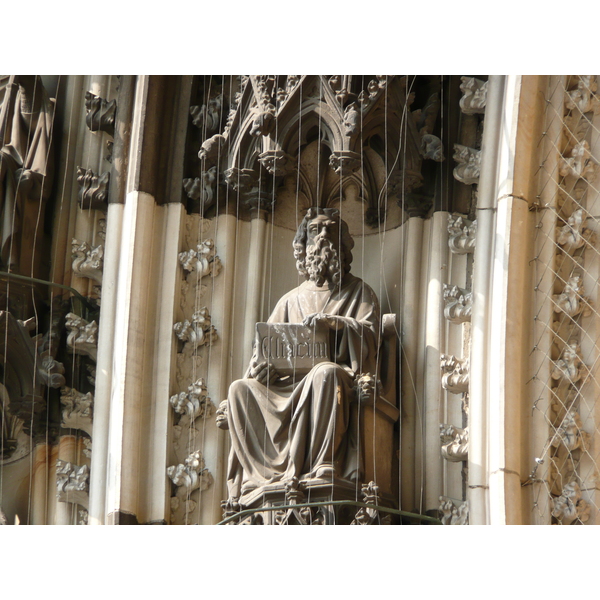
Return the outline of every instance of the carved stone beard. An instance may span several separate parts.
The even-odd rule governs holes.
[[[338,252],[336,248],[328,237],[324,235],[315,237],[315,243],[306,247],[306,252],[305,267],[310,281],[314,282],[318,287],[322,287],[326,281],[334,286],[338,286],[341,282],[343,274],[343,266]]]

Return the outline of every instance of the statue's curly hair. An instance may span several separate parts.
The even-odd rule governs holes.
[[[318,216],[323,214],[338,221],[340,226],[341,239],[340,250],[340,258],[344,266],[344,276],[350,271],[351,265],[353,259],[352,252],[354,245],[354,241],[350,234],[348,226],[346,222],[340,218],[338,209],[331,208],[311,207],[307,211],[297,231],[293,241],[294,256],[296,260],[297,269],[304,277],[308,279],[308,274],[305,263],[306,257],[307,230],[309,222]]]

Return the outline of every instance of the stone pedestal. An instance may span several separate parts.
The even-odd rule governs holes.
[[[355,484],[349,481],[324,477],[310,480],[296,479],[287,483],[278,483],[265,486],[244,497],[244,504],[238,509],[253,509],[257,511],[232,520],[229,524],[250,525],[338,525],[361,524],[393,524],[396,517],[387,513],[342,502],[361,502],[393,508],[397,505],[390,494],[377,495],[377,487],[372,484],[368,486]],[[224,518],[236,513],[230,507],[225,507]],[[301,506],[308,503],[320,503],[315,506]],[[371,491],[375,490],[374,494],[368,495],[367,488]]]

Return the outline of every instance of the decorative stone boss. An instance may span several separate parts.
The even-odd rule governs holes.
[[[231,443],[228,470],[229,502],[243,504],[255,490],[276,488],[296,478],[300,480],[359,480],[362,475],[357,402],[366,396],[358,392],[366,374],[376,374],[379,321],[378,301],[372,289],[361,280],[350,274],[353,243],[346,223],[341,220],[337,210],[310,208],[303,220],[293,242],[297,269],[307,280],[280,299],[267,323],[257,324],[257,335],[250,364],[244,378],[233,382],[226,401],[222,402],[217,415],[217,425],[230,431]]]

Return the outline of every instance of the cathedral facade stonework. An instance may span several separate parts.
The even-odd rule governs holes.
[[[600,254],[598,246],[600,131],[597,76],[375,76],[321,75],[251,76],[0,76],[0,357],[0,524],[595,524],[600,518],[597,484],[600,406],[597,402]]]

